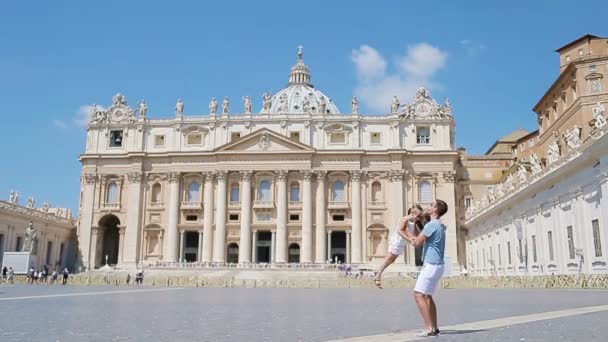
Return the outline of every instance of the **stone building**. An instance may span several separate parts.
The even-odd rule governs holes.
[[[36,208],[33,198],[28,199],[26,206],[20,205],[18,193],[12,191],[9,201],[0,200],[0,265],[5,252],[22,252],[25,242],[26,228],[31,222],[36,230],[36,236],[32,244],[30,260],[31,267],[41,267],[46,264],[52,271],[53,268],[60,269],[73,266],[76,248],[76,240],[75,236],[76,224],[69,210],[62,208],[51,208],[46,202],[41,208]]]
[[[438,104],[424,88],[419,89],[412,103],[400,104],[396,96],[387,106],[387,113],[368,115],[359,114],[358,99],[354,96],[349,113],[342,113],[329,97],[313,86],[310,72],[299,50],[297,64],[292,67],[287,87],[274,94],[264,94],[260,112],[254,115],[252,98],[244,97],[241,111],[228,98],[211,100],[208,114],[186,114],[184,101],[178,99],[173,116],[160,119],[148,118],[148,107],[142,99],[137,110],[132,109],[123,95],[117,94],[107,110],[93,109],[88,127],[86,148],[80,159],[82,163],[81,196],[78,235],[80,261],[84,267],[95,268],[107,263],[126,268],[141,264],[191,262],[206,263],[325,263],[329,260],[360,264],[381,261],[386,254],[389,232],[409,206],[418,203],[428,205],[436,198],[444,199],[452,209],[455,205],[455,177],[459,154],[454,147],[454,120],[449,102]],[[450,210],[444,220],[448,227],[447,255],[456,263],[456,210]],[[408,250],[405,263],[413,268],[414,254]]]
[[[466,262],[473,274],[482,275],[499,274],[538,274],[603,273],[608,272],[606,246],[608,219],[608,142],[605,108],[608,104],[608,84],[604,75],[608,74],[608,39],[586,35],[557,50],[560,56],[560,75],[534,107],[540,129],[518,139],[513,148],[514,163],[494,186],[471,205],[464,223],[466,230]]]

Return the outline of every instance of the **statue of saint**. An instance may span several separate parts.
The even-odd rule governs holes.
[[[507,191],[512,191],[514,188],[513,175],[511,174],[509,174],[505,182],[505,186]]]
[[[44,202],[42,206],[42,211],[44,212],[48,212],[50,208],[50,204],[48,202]]]
[[[400,107],[400,103],[397,97],[398,96],[393,96],[392,102],[391,105],[391,113],[394,114],[398,113],[399,107]]]
[[[284,92],[280,97],[279,100],[279,113],[287,113],[289,109],[289,105],[287,96]]]
[[[600,130],[607,124],[607,120],[605,114],[605,108],[602,104],[598,102],[595,107],[592,108],[593,113],[593,117],[595,120],[594,125],[596,129],[600,129]]]
[[[15,195],[16,193],[15,191],[11,189],[9,195],[9,203],[14,203],[15,199]]]
[[[244,102],[245,112],[247,114],[251,114],[252,112],[252,102],[249,96],[245,96],[244,98]]]
[[[140,116],[141,118],[145,118],[147,113],[148,108],[146,103],[144,99],[142,99],[139,103],[139,110]]]
[[[359,109],[359,101],[356,96],[354,96],[351,102],[352,106],[352,114],[357,114]]]
[[[33,251],[34,247],[34,242],[37,237],[37,231],[33,224],[33,222],[29,222],[28,226],[25,231],[25,238],[23,246],[22,251],[26,252],[30,252]]]
[[[581,133],[581,128],[577,126],[574,126],[571,130],[567,130],[564,134],[564,136],[566,143],[570,149],[571,150],[575,149],[581,145],[582,141],[580,137]]]
[[[556,162],[560,157],[560,149],[557,143],[555,141],[549,145],[548,152],[548,158],[549,164],[552,164]]]
[[[33,197],[29,197],[28,199],[27,208],[32,209],[35,207],[35,201]]]
[[[229,112],[230,101],[229,101],[228,97],[225,97],[222,104],[222,114],[228,114]]]
[[[175,111],[176,109],[176,117],[181,117],[183,116],[184,104],[182,100],[180,99],[179,98],[176,104]]]
[[[114,106],[119,105],[127,105],[127,100],[120,92],[113,97],[113,104]]]
[[[503,185],[504,184],[500,183],[496,186],[496,197],[498,198],[502,198],[504,195]]]
[[[541,172],[542,170],[542,165],[541,167],[540,161],[537,155],[536,154],[532,154],[530,158],[531,168],[532,174],[535,175]]]
[[[517,175],[518,175],[519,183],[521,184],[526,182],[527,180],[527,171],[524,165],[519,165]]]
[[[326,101],[324,96],[321,96],[320,99],[318,106],[319,112],[321,114],[326,114]]]
[[[271,100],[272,96],[269,92],[264,92],[263,97],[263,109],[266,113],[267,112],[270,110],[272,104]]]
[[[304,113],[309,113],[310,111],[310,107],[311,103],[309,97],[307,96],[306,98],[305,96],[302,107]]]
[[[209,110],[211,115],[215,115],[217,112],[218,107],[218,103],[214,96],[210,102],[209,106]]]

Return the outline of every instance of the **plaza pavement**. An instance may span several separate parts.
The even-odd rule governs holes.
[[[414,341],[413,331],[422,324],[411,296],[411,289],[286,289],[117,287],[21,285],[1,285],[0,293],[0,341],[271,341]],[[605,341],[608,334],[608,291],[594,290],[440,289],[436,296],[439,309],[439,321],[444,333],[431,341]]]

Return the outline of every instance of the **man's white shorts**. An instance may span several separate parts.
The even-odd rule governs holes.
[[[433,295],[440,280],[444,272],[444,265],[426,264],[425,262],[417,279],[415,287],[413,292],[418,292],[427,295]]]
[[[400,255],[404,253],[405,247],[407,243],[407,241],[401,237],[402,236],[395,232],[391,234],[391,238],[389,243],[388,252],[394,255]]]

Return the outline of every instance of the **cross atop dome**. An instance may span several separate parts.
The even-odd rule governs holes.
[[[301,84],[305,85],[312,86],[311,81],[311,76],[310,72],[308,68],[304,63],[303,58],[303,46],[299,44],[298,49],[298,60],[296,64],[291,69],[291,71],[288,84],[290,85]]]

